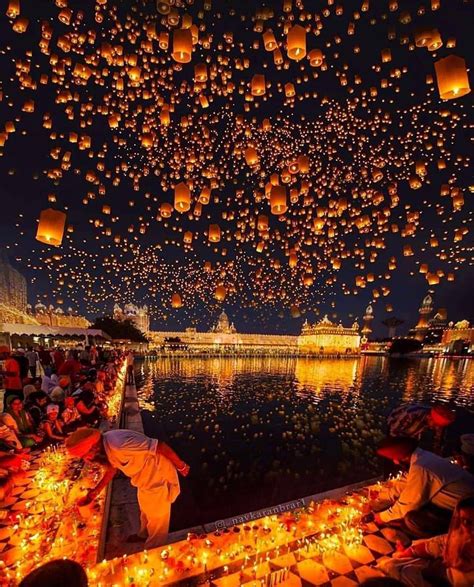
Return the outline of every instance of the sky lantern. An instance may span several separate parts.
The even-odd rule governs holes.
[[[7,8],[6,15],[10,18],[16,18],[20,13],[20,0],[10,0]]]
[[[317,48],[311,50],[308,54],[308,59],[312,67],[319,67],[323,64],[324,58],[323,54],[321,50]]]
[[[168,15],[170,13],[171,9],[170,0],[157,0],[156,5],[157,10],[160,14],[164,15]]]
[[[269,30],[265,31],[263,35],[264,46],[267,51],[274,51],[278,46],[273,31],[269,29]]]
[[[170,124],[170,115],[169,108],[167,108],[163,107],[161,111],[159,116],[160,120],[160,124],[163,126],[169,126]]]
[[[173,293],[172,296],[171,300],[171,304],[172,308],[177,309],[181,308],[182,306],[182,302],[181,295],[178,293]]]
[[[287,210],[287,194],[285,186],[279,185],[273,185],[271,189],[270,198],[270,202],[271,210],[272,214],[279,215],[284,214]]]
[[[409,184],[410,188],[415,190],[421,188],[422,184],[421,180],[420,179],[417,175],[412,175],[409,179]]]
[[[296,92],[295,91],[295,87],[293,83],[289,82],[288,81],[285,85],[285,95],[287,98],[294,97]]]
[[[283,56],[281,51],[278,48],[273,51],[273,56],[275,65],[278,65],[276,66],[283,64]]]
[[[141,78],[141,68],[137,66],[135,66],[130,68],[127,72],[127,73],[129,77],[132,82],[139,82]]]
[[[193,240],[193,233],[190,231],[186,231],[183,236],[183,240],[185,244],[191,244]]]
[[[208,236],[208,240],[215,243],[219,242],[221,239],[221,230],[219,225],[217,224],[211,224],[209,227]]]
[[[225,286],[221,285],[220,285],[216,287],[215,292],[215,296],[214,296],[217,301],[224,301],[226,297],[227,293]]]
[[[36,236],[36,240],[45,244],[56,246],[60,246],[62,242],[65,226],[66,218],[66,214],[61,211],[50,208],[41,211]]]
[[[244,155],[245,157],[246,163],[251,167],[258,165],[259,161],[258,153],[254,147],[248,147],[245,151]]]
[[[430,286],[432,285],[436,285],[440,283],[440,277],[435,273],[427,273],[426,276],[427,281]]]
[[[207,81],[208,77],[207,65],[204,63],[200,63],[196,64],[194,69],[195,73],[194,75],[196,83],[197,82],[202,83]]]
[[[381,57],[382,63],[387,63],[391,61],[392,59],[391,50],[388,48],[384,48],[381,52]]]
[[[429,270],[429,268],[428,264],[425,263],[421,263],[419,269],[419,273],[423,274],[427,274]]]
[[[414,35],[415,39],[415,43],[416,47],[429,47],[433,43],[434,43],[439,36],[437,29],[427,27],[423,27],[416,30]]]
[[[208,187],[204,187],[201,191],[199,198],[199,202],[204,205],[205,205],[209,204],[211,195],[211,189]]]
[[[287,34],[287,49],[288,57],[293,60],[299,61],[306,56],[306,30],[298,24],[290,28]]]
[[[174,206],[177,211],[182,213],[186,212],[190,209],[191,203],[191,193],[189,188],[183,181],[175,186],[174,199]]]
[[[192,51],[192,33],[190,29],[175,29],[173,33],[173,49],[172,56],[175,61],[179,63],[188,63],[191,61]]]
[[[441,100],[449,100],[461,97],[471,92],[470,88],[467,70],[466,69],[465,60],[461,57],[455,55],[451,55],[435,62],[435,69],[439,93]]]
[[[254,96],[259,96],[264,95],[266,90],[265,83],[265,76],[262,74],[256,74],[252,77],[251,84],[251,94]]]
[[[257,227],[258,231],[263,232],[267,231],[269,226],[268,222],[268,216],[261,214],[258,216],[257,223]]]
[[[163,202],[160,206],[160,214],[162,218],[167,218],[171,217],[173,208],[172,207],[168,202]]]

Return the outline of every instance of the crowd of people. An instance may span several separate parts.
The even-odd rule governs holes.
[[[82,427],[97,427],[103,419],[107,418],[107,396],[114,389],[123,357],[115,350],[88,346],[84,348],[65,351],[61,348],[47,349],[42,347],[25,349],[19,348],[12,351],[7,347],[0,347],[0,353],[3,396],[3,409],[0,413],[0,500],[4,500],[14,485],[15,475],[27,466],[31,450],[64,443],[69,434]]]
[[[166,443],[130,430],[98,431],[98,424],[107,414],[107,395],[114,387],[122,357],[115,351],[86,347],[81,352],[38,349],[16,350],[12,355],[3,348],[4,410],[0,417],[0,497],[7,495],[12,485],[11,477],[28,457],[30,449],[63,442],[72,456],[101,464],[104,470],[103,478],[77,504],[83,507],[91,503],[120,470],[137,489],[141,516],[140,533],[128,537],[130,541],[145,541],[146,549],[166,544],[172,504],[180,492],[178,473],[185,477],[191,469]],[[364,525],[376,522],[379,527],[388,526],[401,531],[395,554],[378,565],[386,576],[377,585],[404,585],[408,587],[448,586],[457,587],[473,587],[474,580],[474,434],[462,435],[455,459],[441,455],[446,429],[455,421],[455,412],[443,405],[428,406],[404,404],[392,411],[387,420],[387,435],[377,448],[378,455],[392,464],[392,472],[401,468],[405,473],[370,496],[372,511],[363,518]],[[133,357],[130,352],[125,358],[127,367],[126,383],[133,382]],[[431,451],[419,446],[426,446],[427,432],[432,441]]]

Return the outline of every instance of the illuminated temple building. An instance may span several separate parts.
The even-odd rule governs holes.
[[[115,320],[122,321],[128,320],[134,324],[142,333],[147,334],[150,328],[150,319],[147,305],[140,306],[140,307],[133,304],[126,304],[122,310],[121,305],[115,304],[113,312],[113,316]]]
[[[450,322],[447,328],[443,332],[441,341],[444,347],[445,352],[448,352],[454,354],[463,354],[474,351],[474,329],[467,320],[463,320],[455,323]]]
[[[341,325],[334,324],[326,316],[317,324],[310,326],[306,321],[299,336],[238,333],[225,312],[222,312],[214,326],[207,332],[199,332],[194,328],[188,328],[184,332],[156,331],[148,333],[152,341],[151,345],[156,348],[166,349],[170,342],[191,352],[200,350],[204,352],[225,351],[253,352],[295,354],[328,354],[335,355],[354,353],[359,351],[360,342],[359,327],[356,322],[351,328],[345,328]]]
[[[208,332],[199,332],[194,328],[188,328],[184,331],[175,332],[167,331],[153,331],[149,332],[152,347],[159,348],[166,348],[171,340],[181,348],[191,352],[241,352],[250,354],[255,352],[274,353],[294,353],[297,349],[297,337],[290,335],[273,335],[238,333],[223,310],[219,316],[215,325],[210,328]]]
[[[311,354],[343,354],[358,353],[361,339],[359,332],[359,326],[356,321],[349,329],[340,324],[336,325],[325,315],[321,321],[311,326],[306,320],[303,326],[301,334],[298,338],[298,348],[300,352]]]

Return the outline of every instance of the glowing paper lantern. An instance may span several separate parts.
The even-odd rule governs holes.
[[[167,218],[171,217],[172,212],[172,208],[171,204],[165,202],[161,204],[160,209],[160,214],[162,218]]]
[[[182,182],[175,186],[174,202],[174,206],[177,211],[182,213],[186,212],[190,209],[191,201],[191,195],[189,187],[183,182]]]
[[[279,185],[275,185],[277,186],[272,186],[270,197],[271,212],[276,215],[284,214],[287,210],[287,198],[286,187]]]
[[[298,61],[305,57],[306,53],[306,30],[302,27],[298,25],[294,25],[288,32],[287,37],[287,48],[288,56],[290,59]]]
[[[435,285],[439,284],[440,280],[439,276],[435,273],[427,273],[426,278],[427,280],[429,285]]]
[[[39,223],[36,236],[36,240],[46,244],[57,246],[61,245],[63,237],[66,219],[66,214],[61,211],[50,208],[43,210],[40,214]]]
[[[286,97],[294,97],[295,95],[295,88],[293,83],[289,82],[285,84],[285,93]]]
[[[267,30],[263,35],[264,46],[267,51],[274,51],[277,47],[277,43],[274,34],[272,30]]]
[[[209,226],[208,237],[209,241],[217,243],[221,240],[221,230],[218,224],[212,224]]]
[[[391,61],[392,59],[391,50],[388,48],[386,48],[382,50],[381,55],[381,59],[383,63],[386,63]]]
[[[252,167],[253,166],[258,165],[259,161],[258,153],[257,153],[256,149],[252,147],[248,147],[245,151],[245,159],[247,164]]]
[[[216,287],[215,292],[215,299],[219,301],[224,301],[227,294],[227,291],[225,287],[221,285],[220,285]]]
[[[10,18],[16,18],[20,13],[20,0],[10,0],[7,8],[6,15]]]
[[[258,216],[257,225],[257,229],[262,232],[267,231],[268,229],[268,216],[261,214]]]
[[[191,61],[192,49],[192,34],[190,29],[175,29],[173,33],[173,49],[172,56],[175,61],[179,63],[188,63]]]
[[[141,78],[141,68],[136,66],[130,68],[127,73],[131,81],[135,82],[139,82]]]
[[[195,81],[202,83],[203,82],[207,81],[208,77],[207,66],[205,63],[199,63],[197,64],[196,64],[194,69],[195,73]]]
[[[451,55],[435,62],[435,67],[437,82],[440,98],[443,100],[448,100],[458,98],[470,93],[470,86],[464,58],[457,56]]]
[[[178,309],[182,307],[182,301],[181,297],[179,293],[173,293],[172,296],[171,302],[172,308]]]
[[[199,202],[205,205],[207,205],[208,204],[210,200],[211,192],[210,188],[206,187],[202,189],[202,190],[199,197]]]
[[[416,47],[427,47],[432,44],[437,37],[439,37],[439,34],[437,30],[432,28],[419,28],[415,33],[415,43]]]
[[[312,67],[320,67],[323,63],[324,59],[323,54],[321,50],[316,48],[311,50],[308,55],[309,62]]]
[[[266,90],[265,83],[265,76],[262,74],[256,74],[252,77],[251,84],[251,94],[254,96],[259,96],[264,95]]]
[[[171,8],[170,4],[170,0],[157,0],[156,5],[157,10],[160,14],[164,15],[168,15],[170,12]]]

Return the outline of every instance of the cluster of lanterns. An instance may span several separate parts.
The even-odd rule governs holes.
[[[36,238],[44,247],[34,250],[27,264],[47,270],[58,298],[88,298],[95,307],[102,304],[105,289],[117,298],[109,277],[100,271],[112,261],[122,281],[116,290],[120,297],[145,296],[154,314],[163,318],[170,309],[191,310],[205,300],[211,306],[239,293],[244,305],[280,307],[296,315],[320,302],[337,285],[345,295],[357,294],[373,282],[372,301],[391,292],[382,281],[392,278],[394,250],[413,259],[412,275],[418,275],[416,264],[428,264],[427,285],[435,285],[466,262],[463,250],[468,218],[464,206],[469,158],[462,150],[462,136],[467,124],[462,99],[470,90],[466,61],[456,53],[457,39],[446,35],[442,23],[449,8],[440,2],[403,12],[395,1],[382,6],[364,1],[354,12],[332,1],[318,11],[306,8],[299,2],[282,2],[281,6],[256,10],[254,14],[219,11],[209,0],[198,6],[167,2],[120,6],[116,3],[88,0],[93,10],[75,9],[64,0],[54,2],[55,18],[34,25],[27,6],[19,0],[9,0],[4,18],[15,34],[39,35],[37,48],[22,53],[13,41],[5,53],[15,64],[15,76],[6,83],[21,89],[22,102],[11,103],[12,115],[0,131],[0,147],[7,157],[11,135],[24,127],[27,117],[39,117],[53,147],[43,174],[55,187],[39,217]],[[189,296],[167,257],[167,251],[194,275],[194,264],[200,260],[200,280],[207,281],[202,295]],[[388,37],[378,51],[368,50],[362,37],[375,23]],[[91,254],[83,239],[85,210],[76,212],[81,204],[91,211],[88,225],[99,250]],[[433,200],[433,190],[438,181],[448,186],[453,209]],[[171,280],[163,282],[148,261],[162,251],[160,265]],[[61,184],[73,172],[80,196],[64,193]],[[410,60],[415,51],[425,68],[426,90]],[[91,272],[70,261],[79,255],[94,255]],[[51,260],[50,246],[65,250],[60,261]],[[428,219],[434,206],[446,226]],[[443,242],[438,251],[426,246],[430,237]],[[136,270],[138,255],[146,268],[144,273]],[[394,236],[409,241],[387,246]],[[88,164],[78,163],[81,152],[87,155]]]

